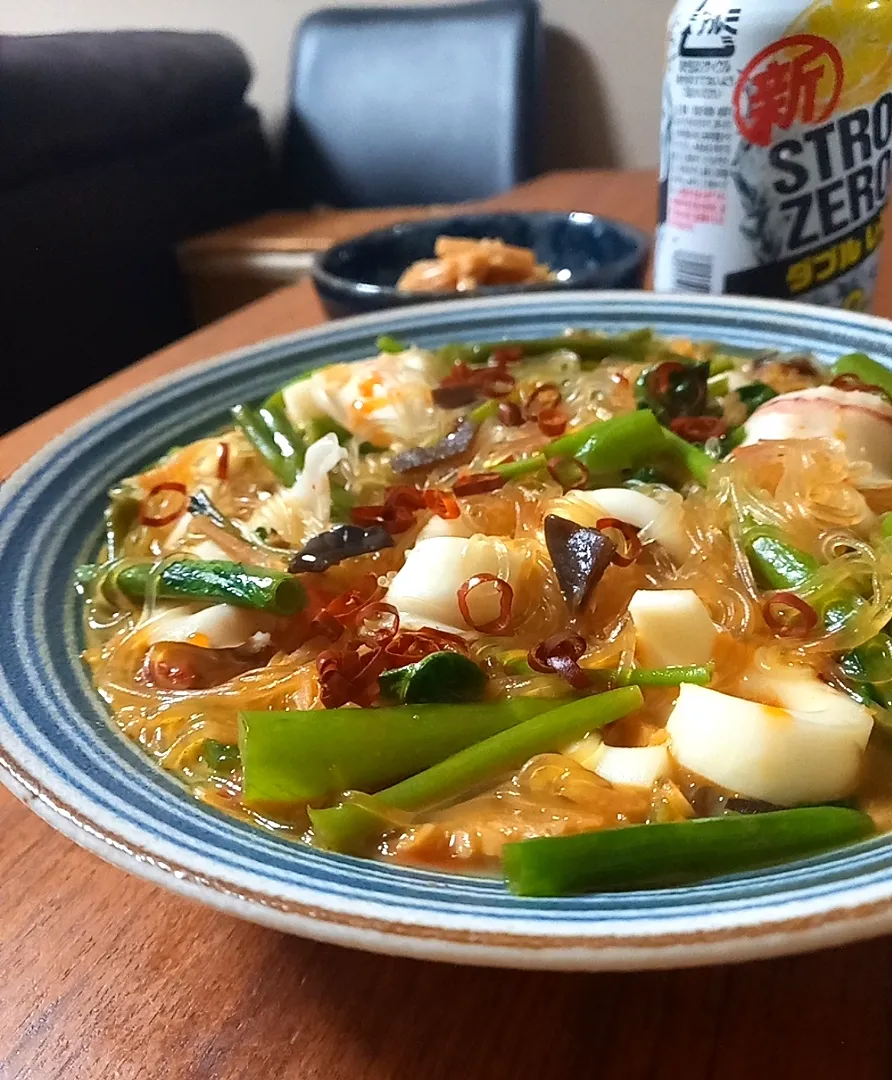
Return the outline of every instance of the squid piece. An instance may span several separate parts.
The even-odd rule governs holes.
[[[526,582],[528,562],[525,549],[515,542],[477,534],[469,539],[452,536],[439,536],[420,541],[408,552],[406,561],[390,585],[384,600],[398,609],[402,625],[411,628],[426,626],[454,633],[467,634],[475,632],[462,615],[457,595],[463,584],[476,575],[490,574],[507,583],[517,598]],[[474,619],[481,624],[499,616],[498,599],[494,596],[481,597],[474,604]]]
[[[717,631],[705,605],[693,590],[670,590],[638,590],[631,598],[628,610],[636,630],[637,652],[642,663],[656,667],[684,666],[707,664],[712,660]]]
[[[803,668],[801,673],[764,679],[761,689],[780,705],[767,705],[696,686],[683,684],[667,725],[672,755],[681,766],[738,795],[785,807],[838,800],[851,795],[857,786],[862,757],[874,723],[870,712],[843,693],[820,682],[811,672]]]
[[[892,405],[879,395],[858,390],[848,391],[828,386],[820,386],[777,396],[758,408],[746,423],[746,436],[742,447],[763,441],[815,438],[829,438],[840,442],[850,460],[867,462],[871,467],[873,480],[892,480]]]
[[[377,357],[352,363],[332,365],[286,386],[282,392],[287,415],[292,424],[301,425],[322,417],[329,417],[360,439],[378,446],[390,446],[395,442],[417,445],[439,434],[444,414],[434,409],[431,393],[439,378],[441,365],[437,359],[423,350],[411,348],[397,355],[384,352]]]

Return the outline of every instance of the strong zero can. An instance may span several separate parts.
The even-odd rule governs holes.
[[[661,128],[660,207],[655,264],[655,288],[659,291],[744,294],[794,299],[861,310],[870,308],[876,284],[883,209],[888,195],[892,157],[892,0],[679,0],[670,18]]]

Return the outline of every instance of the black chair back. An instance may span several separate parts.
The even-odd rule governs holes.
[[[541,25],[537,0],[486,0],[449,6],[323,10],[309,17],[298,30],[294,46],[290,108],[284,163],[287,202],[293,205],[323,204],[340,207],[370,207],[454,202],[496,194],[533,175],[537,111],[540,99]]]

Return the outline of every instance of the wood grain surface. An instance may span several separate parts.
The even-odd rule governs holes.
[[[596,1077],[600,1080],[799,1080],[886,1080],[892,1073],[892,953],[889,939],[798,958],[682,972],[617,975],[570,975],[492,971],[371,956],[295,939],[211,912],[107,866],[61,837],[0,789],[0,1080],[492,1080],[530,1078]],[[62,429],[125,391],[208,356],[321,321],[323,314],[308,284],[289,287],[113,377],[0,441],[0,471],[6,474]],[[499,200],[505,207],[598,210],[652,228],[655,193],[651,174],[579,173],[550,176]],[[892,315],[892,242],[886,250],[878,311]]]

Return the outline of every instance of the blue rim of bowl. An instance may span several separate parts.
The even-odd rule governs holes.
[[[179,402],[170,423],[182,424],[193,414],[209,422],[208,393],[229,394],[225,378],[256,380],[263,369],[302,349],[308,362],[343,341],[372,340],[381,331],[413,335],[412,324],[427,324],[429,334],[474,336],[474,329],[510,312],[512,323],[547,319],[564,326],[605,320],[617,329],[685,317],[707,338],[711,327],[755,340],[773,332],[813,344],[820,355],[863,346],[892,362],[890,327],[883,321],[803,306],[760,301],[651,296],[635,292],[520,297],[384,312],[261,344],[187,369],[128,395],[83,421],[45,448],[0,490],[0,552],[11,587],[0,599],[9,638],[0,658],[0,779],[58,830],[114,864],[223,911],[318,939],[392,953],[507,966],[594,969],[660,967],[752,958],[837,944],[892,929],[892,845],[884,836],[810,860],[690,888],[542,901],[514,899],[497,882],[388,867],[299,848],[198,806],[116,731],[89,688],[71,637],[77,614],[72,591],[65,597],[59,634],[57,608],[47,604],[50,582],[37,576],[36,600],[27,593],[29,566],[52,557],[67,541],[45,500],[28,499],[28,489],[55,484],[83,518],[76,485],[91,485],[89,442],[130,431],[130,447],[121,452],[130,463],[141,439],[138,416]],[[10,549],[11,525],[31,512],[44,522],[37,543]],[[114,775],[114,787],[100,788],[88,769],[79,771],[79,758]],[[9,677],[22,652],[25,701],[15,695]],[[56,665],[70,681],[56,702]],[[154,430],[155,439],[170,438],[167,430]]]
[[[396,297],[405,302],[430,303],[434,298],[453,299],[480,299],[504,297],[512,295],[580,291],[579,281],[551,281],[524,285],[486,286],[463,294],[398,291],[395,286],[384,286],[340,276],[325,269],[324,262],[343,248],[358,243],[383,239],[402,227],[409,228],[413,225],[445,225],[457,218],[470,219],[498,216],[514,216],[511,211],[493,212],[460,213],[418,221],[410,221],[374,230],[334,245],[315,256],[311,271],[314,281],[331,290],[349,290],[366,297]],[[612,260],[605,264],[611,275],[621,279],[638,265],[646,263],[651,247],[651,237],[636,227],[616,219],[580,211],[568,212],[534,211],[530,212],[516,212],[518,217],[556,216],[577,217],[606,222],[640,245],[639,249],[620,259]],[[590,289],[607,292],[594,284]]]

